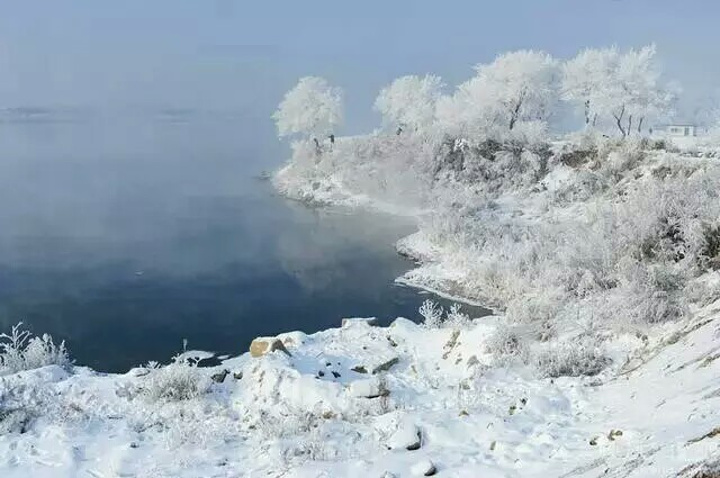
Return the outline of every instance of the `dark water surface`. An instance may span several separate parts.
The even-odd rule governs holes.
[[[393,242],[414,230],[412,220],[367,213],[311,209],[275,196],[270,184],[256,178],[261,171],[277,168],[285,154],[273,139],[243,136],[246,119],[218,118],[157,118],[127,121],[94,118],[80,121],[29,121],[0,123],[0,331],[22,320],[33,331],[64,339],[77,363],[105,371],[121,371],[150,360],[165,361],[180,350],[186,338],[190,348],[232,354],[244,352],[253,337],[293,330],[311,332],[338,325],[342,316],[377,316],[387,321],[399,315],[417,319],[417,307],[427,297],[392,281],[413,265],[395,253]]]

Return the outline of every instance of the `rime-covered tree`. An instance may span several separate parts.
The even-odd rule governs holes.
[[[286,93],[277,110],[273,115],[280,138],[295,135],[303,135],[307,137],[320,138],[334,134],[335,129],[342,123],[343,110],[342,99],[342,92],[340,88],[330,86],[324,78],[310,76],[301,78],[295,87]]]
[[[533,123],[546,121],[553,111],[557,98],[557,63],[549,54],[528,50],[521,50],[500,55],[492,63],[477,65],[475,77],[459,86],[452,97],[445,97],[438,102],[437,114],[440,124],[451,130],[459,130],[467,134],[501,134],[513,131],[521,123]]]
[[[595,125],[598,118],[598,109],[603,102],[603,96],[610,94],[611,79],[619,61],[619,53],[615,47],[596,49],[585,49],[574,58],[564,63],[562,70],[561,98],[571,103],[583,111],[586,126]]]
[[[382,114],[384,123],[403,129],[408,129],[412,131],[425,131],[434,124],[436,103],[442,93],[443,84],[440,77],[432,75],[421,77],[414,75],[409,75],[396,79],[389,85],[381,90],[375,102],[374,108]]]
[[[613,122],[623,136],[631,135],[633,131],[641,132],[648,119],[656,120],[669,115],[674,97],[673,93],[660,82],[660,71],[656,59],[656,49],[653,44],[639,49],[632,49],[624,53],[612,48],[583,51],[575,58],[567,62],[564,67],[562,98],[583,108],[586,122],[595,125],[596,115]]]

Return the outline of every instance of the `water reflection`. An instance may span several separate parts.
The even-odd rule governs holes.
[[[21,319],[37,332],[47,332],[66,340],[77,362],[113,372],[150,360],[165,360],[180,349],[184,337],[192,348],[235,354],[245,350],[252,337],[296,329],[310,332],[339,324],[339,317],[376,315],[386,320],[399,315],[414,315],[423,297],[413,290],[395,286],[393,280],[412,265],[394,253],[392,242],[413,230],[412,221],[338,210],[312,210],[276,197],[267,183],[254,179],[261,170],[275,168],[280,154],[262,146],[264,138],[242,138],[242,122],[223,121],[141,122],[9,123],[0,129],[0,329],[5,330]]]

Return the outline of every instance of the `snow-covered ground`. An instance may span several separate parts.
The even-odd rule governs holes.
[[[695,312],[692,320],[666,327],[657,339],[649,339],[630,360],[616,364],[595,377],[545,379],[529,368],[499,366],[487,351],[487,341],[500,317],[481,318],[453,327],[430,329],[400,318],[387,328],[373,326],[364,320],[347,321],[344,326],[311,335],[292,333],[279,335],[286,348],[256,358],[245,354],[213,369],[188,367],[172,371],[176,381],[157,376],[162,369],[135,369],[124,375],[105,375],[80,367],[69,372],[55,365],[5,376],[0,383],[2,415],[0,438],[0,475],[7,478],[106,477],[420,477],[432,466],[440,477],[625,477],[716,476],[697,474],[702,464],[720,460],[720,301]],[[189,382],[201,387],[184,399],[158,396],[153,390],[186,389]],[[639,341],[632,336],[620,340]]]

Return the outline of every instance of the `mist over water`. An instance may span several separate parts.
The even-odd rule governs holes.
[[[378,316],[387,321],[397,316],[415,316],[423,297],[417,291],[393,285],[393,280],[413,265],[395,254],[393,242],[414,230],[413,221],[366,213],[327,209],[315,210],[277,197],[270,184],[257,178],[261,171],[279,166],[283,157],[257,142],[244,119],[195,115],[184,117],[121,117],[100,119],[90,116],[69,121],[15,119],[0,124],[0,148],[3,158],[0,168],[0,329],[5,331],[20,320],[37,333],[48,333],[66,341],[76,362],[107,371],[120,371],[151,360],[165,361],[181,350],[184,337],[192,348],[235,354],[245,351],[252,337],[299,329],[310,332],[338,325],[342,316]]]

